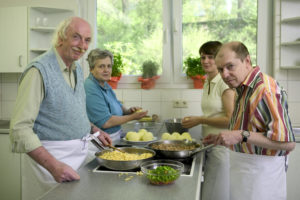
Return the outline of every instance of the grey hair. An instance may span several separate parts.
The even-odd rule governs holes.
[[[102,50],[98,48],[97,48],[95,49],[94,49],[89,53],[87,58],[86,60],[88,61],[90,70],[94,69],[95,65],[97,60],[107,58],[105,57],[109,57],[111,60],[112,66],[113,64],[113,55],[110,51],[106,50]]]

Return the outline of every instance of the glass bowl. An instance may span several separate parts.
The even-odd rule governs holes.
[[[147,161],[142,163],[141,166],[141,170],[150,182],[151,184],[158,185],[165,185],[174,183],[181,175],[184,169],[184,164],[180,162],[171,160],[150,160],[152,161]]]

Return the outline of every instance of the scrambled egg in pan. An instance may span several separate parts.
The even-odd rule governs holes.
[[[125,161],[138,160],[145,159],[153,156],[153,154],[151,153],[134,154],[132,153],[125,153],[117,151],[112,151],[110,152],[106,152],[99,156],[101,158],[107,160]]]

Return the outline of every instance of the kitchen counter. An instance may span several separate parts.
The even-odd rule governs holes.
[[[200,200],[200,191],[202,175],[202,166],[204,153],[197,153],[195,163],[191,176],[181,176],[174,184],[162,186],[151,185],[145,177],[133,174],[134,178],[128,181],[125,181],[125,176],[119,176],[119,173],[105,172],[92,172],[98,165],[97,159],[92,161],[78,171],[81,178],[80,181],[59,184],[51,190],[46,193],[41,199],[44,200],[80,200],[84,199],[95,200],[112,200],[116,199],[147,200],[172,200],[176,199],[183,200],[183,199],[196,200]]]
[[[8,120],[0,120],[0,134],[8,134],[9,133],[9,129],[10,121]]]

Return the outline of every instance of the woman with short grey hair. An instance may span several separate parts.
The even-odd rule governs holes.
[[[93,49],[89,54],[87,60],[89,64],[90,72],[89,77],[85,80],[86,102],[87,113],[90,121],[97,126],[109,134],[114,143],[116,141],[121,137],[122,133],[121,129],[121,125],[129,121],[141,119],[143,117],[147,115],[147,111],[137,112],[136,111],[142,109],[139,107],[133,107],[126,109],[117,99],[115,93],[111,87],[107,82],[111,77],[113,62],[113,55],[109,50]]]
[[[113,65],[114,64],[113,59],[113,55],[110,51],[106,50],[102,50],[97,48],[97,49],[92,50],[89,54],[87,59],[89,66],[90,70],[92,70],[95,66],[97,60],[107,58],[105,57],[109,57],[111,60],[111,65]]]

